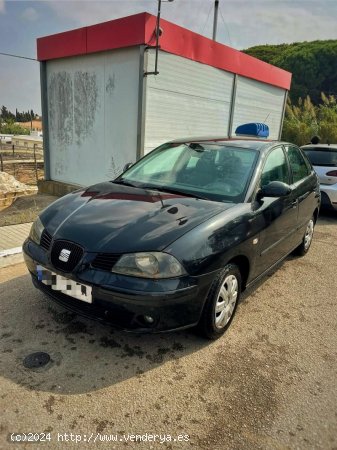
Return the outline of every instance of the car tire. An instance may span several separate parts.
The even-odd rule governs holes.
[[[241,274],[238,267],[234,264],[227,264],[224,268],[217,276],[211,285],[197,329],[202,336],[212,340],[215,340],[222,336],[232,322],[239,300],[241,292]]]
[[[333,210],[334,208],[332,205],[331,201],[329,197],[326,193],[321,191],[321,209],[324,210]]]
[[[314,217],[312,217],[307,224],[307,225],[301,244],[295,249],[294,253],[299,256],[303,256],[309,251],[312,241],[314,230],[315,225],[315,221]]]

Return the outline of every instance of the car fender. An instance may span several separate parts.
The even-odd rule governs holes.
[[[217,271],[224,267],[228,262],[240,256],[246,258],[250,267],[254,262],[257,251],[257,247],[254,243],[258,243],[259,239],[259,231],[256,226],[250,204],[239,204],[227,211],[223,212],[201,224],[169,245],[164,251],[173,255],[182,263],[190,275],[202,275],[208,273]]]

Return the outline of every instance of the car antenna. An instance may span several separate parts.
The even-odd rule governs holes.
[[[263,122],[264,124],[269,117],[271,112],[270,111],[264,120]]]

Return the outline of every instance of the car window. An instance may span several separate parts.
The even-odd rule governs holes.
[[[303,157],[308,170],[309,175],[313,170],[312,164],[308,157],[302,149],[300,149],[300,152],[302,156]]]
[[[261,187],[265,186],[273,181],[280,181],[289,184],[289,170],[286,158],[282,146],[272,150],[267,157],[264,167],[262,171],[261,180]]]
[[[293,184],[303,179],[311,173],[300,151],[297,147],[286,145],[286,149],[289,161],[293,176]]]
[[[163,172],[168,172],[172,171],[175,165],[179,159],[181,155],[183,150],[181,146],[177,146],[172,148],[170,152],[166,152],[163,154],[161,159],[152,160],[150,159],[147,164],[142,166],[142,174],[147,175],[155,174]]]
[[[243,200],[246,191],[257,161],[259,152],[252,148],[242,148],[220,143],[202,143],[178,144],[165,144],[147,155],[123,174],[122,179],[140,187],[145,186],[149,188],[167,188],[217,201],[225,201],[238,202]]]
[[[337,149],[329,149],[316,147],[314,148],[306,148],[302,149],[305,153],[306,155],[313,165],[318,166],[337,166]]]

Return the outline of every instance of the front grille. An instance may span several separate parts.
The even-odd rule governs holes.
[[[62,271],[67,272],[71,272],[77,265],[80,261],[82,257],[84,252],[82,248],[78,245],[68,241],[58,240],[53,243],[51,254],[51,261],[54,267]],[[65,253],[68,258],[67,262],[60,260],[61,252],[64,256]],[[65,249],[68,252],[64,252]]]
[[[40,241],[40,246],[44,248],[45,250],[49,250],[52,238],[52,237],[45,228],[44,231],[42,233]]]
[[[103,270],[110,271],[119,259],[121,255],[119,254],[99,253],[96,257],[91,264],[92,267],[97,268]]]

